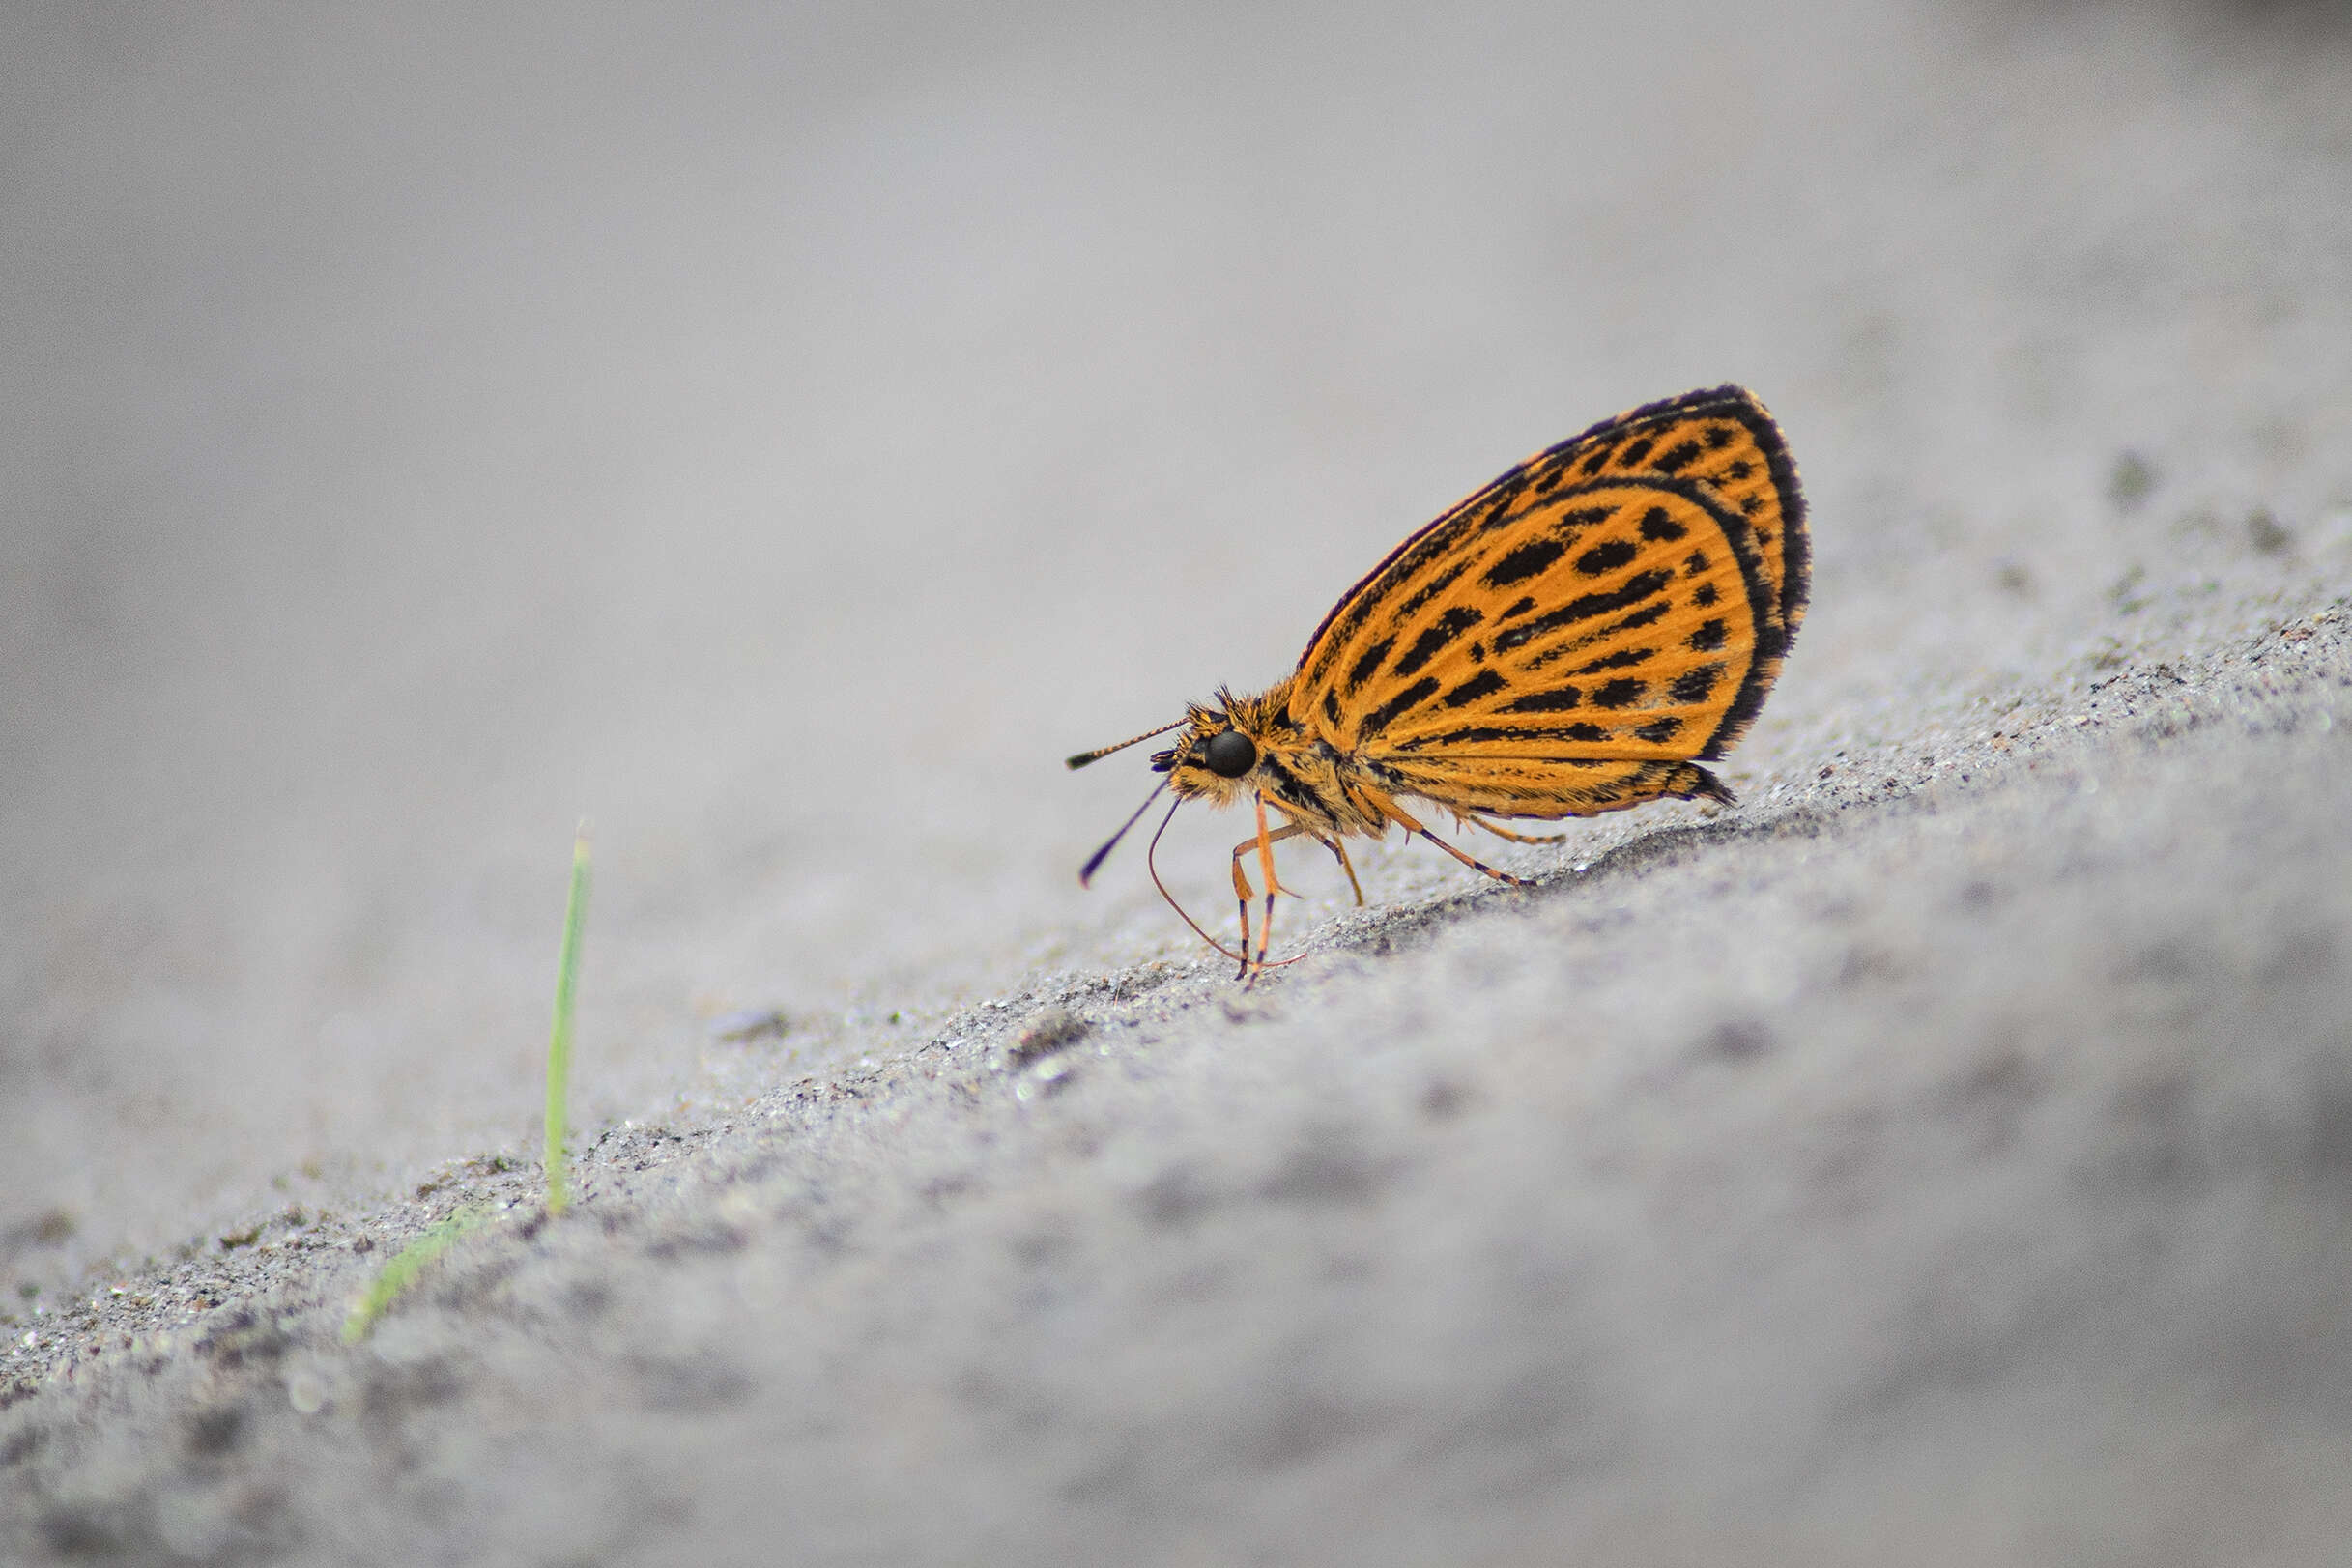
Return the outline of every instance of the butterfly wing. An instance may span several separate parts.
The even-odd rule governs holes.
[[[1762,570],[1791,638],[1804,618],[1809,584],[1809,546],[1803,500],[1794,467],[1777,425],[1761,402],[1740,386],[1724,385],[1644,406],[1605,421],[1522,466],[1550,465],[1550,470],[1585,478],[1651,473],[1703,483],[1747,523],[1756,538]]]
[[[1601,812],[1711,787],[1692,762],[1721,755],[1753,720],[1776,673],[1805,599],[1806,556],[1802,500],[1776,426],[1750,394],[1728,386],[1636,409],[1524,462],[1409,539],[1336,606],[1304,654],[1289,694],[1291,712],[1396,790],[1473,812],[1546,818]]]

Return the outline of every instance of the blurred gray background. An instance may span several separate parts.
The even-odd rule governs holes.
[[[1145,789],[1139,758],[1069,777],[1058,758],[1173,717],[1185,698],[1278,677],[1333,598],[1410,528],[1513,460],[1629,403],[1731,379],[1751,385],[1788,425],[1816,507],[1816,617],[1749,753],[1752,783],[1861,720],[1896,727],[1921,693],[1993,692],[2059,657],[2131,549],[2161,575],[2166,537],[2110,493],[2120,452],[2150,453],[2166,526],[2266,506],[2302,527],[2352,508],[2352,80],[2339,7],[1873,3],[1493,7],[9,7],[0,12],[0,1270],[45,1279],[281,1198],[337,1202],[438,1158],[530,1138],[571,830],[594,819],[600,877],[587,952],[578,1115],[588,1122],[727,1089],[706,1020],[732,1008],[782,1006],[797,1029],[757,1070],[804,1070],[847,1010],[920,1017],[1032,970],[1190,951],[1132,863],[1084,895],[1072,870]],[[1208,821],[1162,858],[1212,913],[1229,824]]]

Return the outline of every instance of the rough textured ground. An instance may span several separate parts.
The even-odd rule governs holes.
[[[134,1562],[2332,1562],[2352,1531],[2352,43],[2323,8],[2146,5],[1506,14],[1339,27],[1327,15],[932,18],[669,28],[615,12],[569,33],[473,12],[396,37],[272,14],[196,25],[11,21],[10,527],[0,819],[0,1560]],[[1374,852],[1362,912],[1306,861],[1281,929],[1310,956],[1246,991],[1174,931],[1129,857],[1081,897],[1069,869],[1142,792],[1141,767],[1058,777],[1059,755],[1134,729],[1216,682],[1272,678],[1335,590],[1453,492],[1613,406],[1735,375],[1785,419],[1816,507],[1817,608],[1719,812],[1661,807],[1503,856],[1535,890],[1485,888],[1432,852]],[[583,1201],[540,1215],[530,1113],[572,813],[600,831],[580,1061]],[[371,1270],[436,1217],[502,1205],[356,1349],[336,1333]],[[1162,853],[1206,914],[1234,826],[1207,820]],[[781,1007],[781,1038],[718,1039],[709,1014]]]

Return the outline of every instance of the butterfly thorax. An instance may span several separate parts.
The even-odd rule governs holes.
[[[1311,720],[1292,710],[1294,676],[1260,694],[1241,697],[1220,688],[1211,705],[1188,704],[1186,726],[1174,745],[1151,757],[1154,770],[1168,774],[1175,794],[1219,807],[1248,803],[1255,796],[1325,835],[1380,835],[1391,821],[1362,769]]]

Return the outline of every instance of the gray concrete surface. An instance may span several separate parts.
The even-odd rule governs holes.
[[[0,1555],[102,1561],[2336,1561],[2352,1520],[2345,1150],[2352,1137],[2352,36],[2331,7],[1728,7],[1600,11],[694,14],[11,13],[6,27],[6,572],[0,582]],[[1716,813],[1663,807],[1506,857],[1538,890],[1485,889],[1432,852],[1374,852],[1362,913],[1305,863],[1283,927],[1313,955],[1245,993],[1159,907],[1132,855],[1082,895],[1071,869],[1142,793],[1141,765],[1064,776],[1057,758],[1283,670],[1332,597],[1403,532],[1508,461],[1618,406],[1726,378],[1753,385],[1785,420],[1815,507],[1816,611]],[[599,834],[578,1079],[588,1200],[559,1222],[532,1218],[535,1083],[571,825]],[[513,1203],[357,1351],[333,1334],[368,1270],[432,1218],[482,1197]],[[1181,821],[1162,863],[1213,913],[1230,822]],[[1041,1066],[1013,1047],[1049,1008],[1088,1028]],[[781,1007],[782,1039],[724,1042],[711,1017]]]

